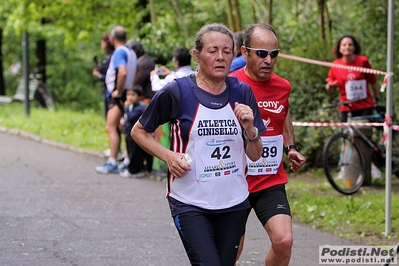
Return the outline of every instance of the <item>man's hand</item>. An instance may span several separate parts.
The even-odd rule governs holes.
[[[294,172],[298,172],[302,166],[303,166],[306,161],[306,158],[297,151],[293,149],[292,149],[288,151],[288,158],[291,164],[291,165],[290,169]]]
[[[92,76],[99,77],[100,73],[96,68],[94,68],[92,74],[94,75]]]
[[[118,98],[121,96],[121,92],[120,94],[118,90],[114,90],[111,94],[111,97],[114,98]]]

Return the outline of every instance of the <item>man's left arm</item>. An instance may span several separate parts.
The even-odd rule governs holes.
[[[126,79],[127,73],[127,55],[125,51],[123,50],[116,50],[114,53],[113,64],[116,69],[116,82],[114,91],[112,93],[112,97],[115,98],[121,96],[125,88],[124,89],[124,84]]]
[[[301,155],[295,143],[294,131],[292,121],[289,112],[288,112],[286,117],[284,121],[283,131],[284,145],[284,149],[286,154],[288,158],[291,163],[291,165],[290,169],[295,172],[299,171],[299,170],[303,165],[305,163],[306,159],[303,155]]]

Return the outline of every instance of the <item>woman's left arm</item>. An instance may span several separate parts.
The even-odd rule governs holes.
[[[235,107],[234,112],[236,116],[240,122],[244,130],[244,136],[246,140],[245,151],[248,157],[253,161],[257,161],[261,157],[262,149],[263,149],[259,130],[254,125],[254,116],[253,111],[250,106],[243,104],[235,103]]]

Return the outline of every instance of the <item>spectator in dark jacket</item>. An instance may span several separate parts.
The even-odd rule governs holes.
[[[146,101],[148,103],[155,93],[151,90],[150,72],[155,68],[155,64],[151,57],[146,53],[144,48],[140,42],[135,40],[130,40],[125,44],[129,47],[134,50],[137,56],[138,60],[139,67],[138,76],[136,79],[136,84],[140,84],[143,89],[143,97]]]
[[[125,133],[126,147],[128,156],[118,167],[121,177],[126,178],[137,178],[145,176],[146,172],[144,165],[144,161],[147,157],[147,153],[133,140],[130,133],[134,125],[138,120],[148,105],[142,101],[141,102],[142,90],[141,85],[135,85],[132,87],[127,89],[125,106],[124,115],[121,120],[121,124],[123,127],[124,135]],[[148,160],[146,163],[148,164]]]
[[[150,77],[150,73],[155,67],[155,63],[151,58],[146,52],[144,48],[140,42],[136,40],[128,40],[126,44],[129,47],[134,50],[137,56],[139,68],[138,67],[137,77],[134,83],[141,86],[142,90],[142,102],[143,100],[147,105],[155,93],[152,88]],[[144,155],[144,159],[146,163],[146,172],[150,173],[153,169],[153,156],[145,152]]]

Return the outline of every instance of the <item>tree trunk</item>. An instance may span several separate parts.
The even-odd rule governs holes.
[[[46,75],[46,40],[38,40],[36,43],[36,57],[38,61],[37,67],[38,72],[37,72],[40,76],[43,82],[46,83],[47,78]]]
[[[268,24],[271,25],[273,24],[272,12],[273,8],[273,0],[271,0],[269,1],[268,10],[269,16],[268,20]]]
[[[176,11],[182,27],[185,38],[186,39],[190,38],[189,37],[188,30],[185,23],[184,19],[177,2],[176,0],[171,0],[171,2],[174,7]]]
[[[318,0],[318,17],[319,39],[321,40],[325,40],[325,30],[324,23],[325,19],[324,18],[324,9],[325,11],[326,0]]]
[[[257,19],[256,13],[256,9],[254,1],[251,1],[251,9],[252,19],[253,23],[256,23]]]
[[[5,87],[3,63],[2,45],[3,35],[3,30],[4,29],[0,28],[0,95],[5,95]]]
[[[252,7],[252,11],[254,22],[255,23],[267,23],[269,20],[270,19],[269,8],[270,5],[266,2],[268,1],[257,0],[253,0],[251,1]]]
[[[332,21],[329,12],[327,4],[325,4],[324,9],[324,13],[327,23],[327,31],[326,35],[327,37],[328,43],[332,44]]]
[[[234,21],[233,17],[232,4],[231,0],[226,0],[226,12],[228,23],[228,28],[233,32],[237,31],[236,30]]]
[[[239,2],[238,0],[234,0],[234,8],[236,17],[235,24],[235,28],[234,32],[241,31],[242,31],[242,27],[241,16]]]
[[[151,19],[149,20],[151,20],[151,24],[154,25],[156,24],[156,14],[155,9],[154,0],[149,0],[150,15]]]
[[[135,9],[139,12],[143,14],[140,21],[138,22],[137,27],[137,28],[141,29],[140,28],[147,23],[152,22],[152,18],[155,22],[155,11],[154,12],[154,14],[151,13],[153,11],[151,8],[151,3],[148,2],[153,0],[138,0],[135,5]],[[146,37],[143,33],[139,31],[139,38],[141,38],[141,39]],[[147,10],[147,6],[150,5],[150,13]],[[155,25],[155,23],[154,21],[154,24],[152,25]],[[151,15],[154,15],[154,19],[153,16]]]

